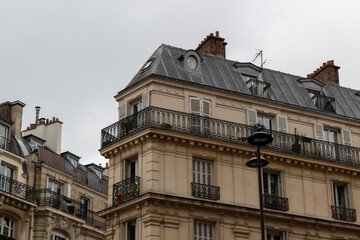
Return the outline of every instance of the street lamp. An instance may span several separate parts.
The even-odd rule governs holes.
[[[257,128],[257,132],[248,137],[248,142],[249,144],[257,146],[256,155],[257,156],[250,159],[250,160],[245,163],[249,167],[257,167],[258,169],[258,174],[259,196],[260,209],[261,231],[261,240],[265,240],[264,222],[263,209],[262,185],[261,172],[261,168],[269,164],[269,161],[264,158],[260,158],[260,146],[263,146],[272,142],[273,141],[273,137],[269,134],[265,132],[263,132],[261,128]]]

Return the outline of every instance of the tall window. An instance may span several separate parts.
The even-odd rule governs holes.
[[[61,185],[53,180],[52,179],[48,179],[47,188],[47,189],[52,191],[53,192],[60,194],[61,194]]]
[[[13,174],[14,170],[11,168],[3,164],[1,164],[0,167],[0,189],[4,191],[9,192],[11,191],[11,181],[13,178]]]
[[[6,126],[2,124],[0,124],[0,148],[6,149],[7,145],[8,137],[8,129],[10,129]]]
[[[282,192],[282,174],[280,173],[276,173],[263,171],[263,186],[264,194],[273,196],[277,196],[281,197],[283,195]]]
[[[204,100],[206,99],[196,98],[190,98],[190,113],[195,115],[197,116],[192,117],[191,120],[191,129],[195,131],[210,133],[210,123],[209,119],[204,118],[206,117],[210,117],[211,113],[211,106],[210,101]]]
[[[125,235],[126,235],[125,238],[127,240],[135,240],[137,239],[136,232],[137,231],[136,228],[137,228],[136,224],[136,220],[132,221],[130,221],[125,223],[125,230],[126,228]]]
[[[258,114],[257,117],[257,123],[259,123],[263,125],[264,125],[264,127],[268,130],[273,129],[272,122],[273,122],[273,118],[268,116]]]
[[[133,159],[131,160],[126,160],[125,163],[125,179],[131,178],[134,182],[136,175],[137,177],[137,159]]]
[[[13,238],[14,236],[14,220],[13,222],[10,218],[6,217],[0,215],[0,227],[1,227],[0,231],[0,235],[2,236],[9,237]]]
[[[211,161],[204,160],[198,159],[193,159],[193,181],[196,183],[198,183],[207,185],[211,185],[212,183],[211,179],[212,177],[212,170],[211,165],[212,165]]]
[[[194,240],[213,240],[214,238],[214,233],[213,224],[211,223],[207,223],[194,221]]]
[[[347,208],[351,208],[350,199],[350,193],[349,184],[345,183],[337,182],[332,182],[332,186],[333,202],[334,205],[340,207]]]
[[[80,200],[80,201],[81,206],[80,204],[81,215],[85,218],[83,219],[87,219],[87,215],[88,211],[90,208],[90,201],[89,199],[85,197],[81,197]]]
[[[338,148],[336,144],[338,143],[338,135],[337,131],[325,129],[323,131],[323,138],[324,140],[332,144],[328,145],[327,145],[324,147],[326,152],[326,155],[328,155],[332,157],[336,157],[339,155],[338,150]]]

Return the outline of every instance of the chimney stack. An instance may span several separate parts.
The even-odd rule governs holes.
[[[36,111],[36,115],[35,124],[38,124],[39,118],[40,108],[42,107],[38,106],[37,106],[35,107]]]
[[[225,39],[220,37],[219,35],[219,31],[216,31],[215,35],[212,33],[205,38],[204,39],[198,46],[195,51],[196,51],[202,54],[206,54],[210,55],[219,56],[225,58],[226,58],[226,51],[225,47],[228,43],[224,42]]]
[[[339,78],[338,69],[340,69],[340,67],[334,65],[334,60],[330,60],[326,62],[325,62],[318,68],[312,73],[307,75],[308,78],[313,78],[325,83],[330,83],[335,85],[339,85]]]

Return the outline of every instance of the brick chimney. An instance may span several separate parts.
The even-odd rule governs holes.
[[[223,41],[226,39],[219,37],[219,31],[216,31],[215,35],[212,33],[205,38],[204,39],[198,46],[195,50],[196,51],[202,54],[212,55],[221,57],[226,58],[226,52],[225,47],[227,43]]]
[[[307,75],[308,78],[314,78],[322,82],[327,83],[331,83],[335,85],[339,85],[339,78],[338,69],[340,69],[340,67],[334,65],[334,60],[329,60],[331,61],[324,62],[323,65],[318,68],[312,73]]]

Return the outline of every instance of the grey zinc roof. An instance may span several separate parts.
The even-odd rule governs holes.
[[[271,99],[277,102],[314,110],[318,111],[306,90],[298,81],[300,79],[304,77],[294,75],[269,69],[265,69],[255,66],[244,71],[243,66],[241,71],[235,66],[238,62],[214,56],[198,54],[202,58],[200,72],[193,72],[189,71],[184,68],[184,61],[181,57],[187,50],[162,44],[152,55],[149,59],[154,59],[149,68],[143,69],[142,67],[130,82],[127,87],[132,86],[152,75],[154,75],[170,79],[217,89],[234,93],[250,95],[250,93],[246,86],[244,78],[241,73],[251,72],[255,69],[260,69],[264,81],[270,82],[271,86]],[[326,96],[335,97],[336,110],[336,114],[351,118],[360,119],[360,98],[355,96],[356,90],[334,85],[325,84],[323,91]]]

